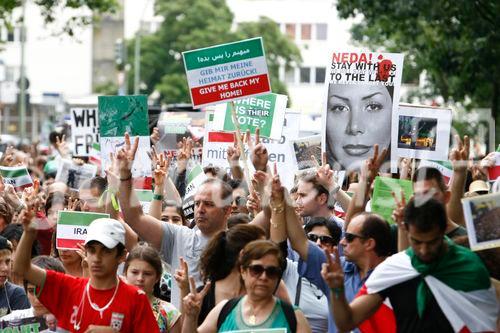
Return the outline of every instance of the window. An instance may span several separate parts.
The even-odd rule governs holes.
[[[300,83],[310,83],[310,72],[311,68],[309,67],[303,67],[301,68],[300,69]]]
[[[285,82],[288,83],[295,83],[295,68],[291,68],[287,70],[286,69],[285,76]]]
[[[7,32],[7,41],[10,42],[14,42],[15,40],[15,38],[14,29],[9,29]]]
[[[315,69],[315,82],[318,83],[323,83],[325,82],[325,78],[326,68],[324,67],[319,67]]]
[[[293,40],[295,39],[296,33],[296,25],[292,23],[288,23],[286,24],[285,25],[285,30],[287,35]]]
[[[310,40],[311,38],[311,24],[302,24],[301,27],[301,39],[304,40]]]
[[[327,40],[327,24],[321,23],[320,24],[316,24],[316,39],[319,40]]]

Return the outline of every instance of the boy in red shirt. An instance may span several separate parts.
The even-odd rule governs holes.
[[[90,274],[90,278],[79,278],[64,274],[42,269],[31,264],[30,259],[31,247],[36,237],[36,226],[33,222],[33,209],[28,208],[22,214],[21,218],[23,222],[24,232],[18,246],[14,266],[14,270],[20,274],[31,283],[37,286],[37,295],[42,304],[55,315],[61,328],[74,332],[160,332],[147,297],[144,292],[120,280],[117,275],[117,267],[125,258],[125,231],[121,223],[113,219],[105,218],[97,219],[88,227],[85,245]]]

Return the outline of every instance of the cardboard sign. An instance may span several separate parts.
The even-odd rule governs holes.
[[[78,165],[73,162],[69,160],[63,159],[59,164],[59,165],[55,180],[59,182],[66,183],[70,189],[78,191],[78,190],[83,182],[96,176],[97,170],[97,166],[92,164],[88,164]]]
[[[0,173],[3,178],[4,184],[9,184],[13,186],[17,192],[21,191],[25,188],[33,186],[33,181],[26,167],[24,166],[14,167],[0,166]]]
[[[185,217],[189,220],[194,219],[194,197],[199,187],[207,178],[204,172],[202,167],[198,164],[192,169],[190,171],[187,176],[186,183],[186,192],[184,198],[182,207],[184,212]]]
[[[462,199],[464,214],[466,222],[467,232],[471,249],[475,251],[492,248],[500,247],[500,230],[499,226],[500,216],[500,193],[493,194],[483,195]]]
[[[270,138],[276,140],[280,140],[282,131],[288,97],[284,95],[272,94],[266,94],[264,95],[256,96],[237,100],[233,103],[220,104],[216,106],[214,116],[214,123],[215,129],[225,131],[236,131],[233,121],[232,112],[233,104],[235,109],[240,129],[242,133],[248,130],[253,134],[258,127],[260,130],[260,136]]]
[[[450,137],[452,114],[451,109],[436,108],[404,104],[400,104],[397,115],[398,122],[396,128],[392,128],[391,156],[396,157],[403,157],[444,161],[448,160],[449,141]]]
[[[285,114],[285,118],[281,138],[278,140],[274,140],[263,138],[261,140],[268,150],[270,164],[276,162],[280,175],[281,184],[289,189],[293,186],[296,169],[292,150],[290,146],[290,140],[299,136],[299,126],[300,114],[289,110]],[[234,133],[221,132],[213,130],[213,113],[207,112],[207,118],[205,127],[206,131],[203,147],[203,154],[202,165],[203,167],[211,165],[219,167],[225,170],[229,170],[229,164],[227,160],[227,148],[234,143]],[[246,153],[249,157],[249,151],[246,147]],[[252,167],[250,159],[247,164]]]
[[[97,107],[90,107],[88,108],[73,108],[70,110],[71,116],[71,131],[73,150],[74,155],[79,156],[89,156],[93,144],[99,142],[98,117]]]
[[[328,62],[325,86],[325,105],[323,109],[323,129],[322,146],[329,158],[328,163],[331,167],[337,169],[356,170],[360,168],[362,162],[373,155],[373,145],[378,144],[381,150],[390,146],[391,140],[391,124],[396,121],[392,115],[397,113],[399,101],[404,55],[393,53],[363,52],[351,52],[333,51],[328,54]]]
[[[263,47],[262,37],[251,39],[183,52],[183,57],[193,108],[238,99],[243,97],[271,92],[268,70]]]
[[[144,95],[136,96],[98,96],[100,144],[102,170],[105,171],[109,163],[109,159],[110,153],[116,153],[124,144],[124,136],[127,131],[130,135],[132,143],[137,135],[139,138],[139,145],[132,168],[132,174],[134,178],[142,178],[151,177],[151,161],[147,153],[150,149],[150,143],[148,123],[148,116],[147,97]]]
[[[101,218],[110,218],[109,214],[87,212],[67,211],[58,211],[58,217],[56,235],[56,245],[57,249],[78,249],[78,244],[83,244],[86,238],[88,226],[95,220]]]
[[[413,194],[412,182],[409,180],[404,180],[377,176],[375,179],[373,193],[371,203],[371,210],[385,218],[390,224],[396,223],[392,218],[393,211],[396,207],[396,203],[392,195],[393,191],[399,199],[401,190],[403,190],[407,202]]]

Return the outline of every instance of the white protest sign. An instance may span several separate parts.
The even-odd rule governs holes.
[[[72,108],[70,111],[71,115],[71,131],[73,150],[74,156],[89,156],[93,143],[99,143],[98,116],[97,106],[93,107]]]
[[[293,159],[293,153],[290,147],[289,141],[299,136],[299,128],[300,114],[291,110],[287,110],[280,140],[273,140],[265,138],[261,138],[262,143],[266,146],[269,156],[269,162],[272,163],[276,161],[282,184],[289,189],[293,186],[296,169]],[[220,132],[213,130],[213,122],[209,118],[214,115],[207,112],[205,126],[206,131],[204,139],[202,165],[203,167],[211,165],[219,167],[225,170],[229,170],[229,165],[227,159],[227,148],[234,143],[234,133]],[[248,147],[245,153],[249,156]],[[248,161],[250,167],[252,162]]]
[[[396,127],[392,127],[391,154],[392,157],[403,157],[444,161],[448,161],[448,154],[452,115],[451,109],[436,108],[406,104],[400,104],[396,116],[397,120]]]
[[[500,230],[499,226],[500,216],[500,193],[494,193],[496,194],[481,195],[469,198],[463,199],[462,200],[464,215],[466,222],[467,232],[471,249],[475,251],[491,248],[500,247]]]
[[[194,218],[194,197],[199,187],[207,178],[204,172],[202,167],[198,164],[192,169],[191,169],[187,176],[186,183],[186,189],[182,207],[185,217],[190,220],[190,219]]]
[[[78,249],[78,244],[83,244],[86,238],[88,226],[95,220],[99,218],[109,218],[110,214],[105,214],[88,212],[66,211],[59,211],[58,216],[56,234],[56,245],[57,249]]]
[[[96,176],[97,170],[97,166],[93,164],[89,164],[77,165],[72,160],[62,159],[59,164],[58,169],[55,180],[59,182],[66,183],[70,189],[74,190],[78,190],[83,182]]]

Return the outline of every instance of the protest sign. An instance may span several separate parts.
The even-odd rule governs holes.
[[[102,171],[106,170],[109,163],[110,153],[116,153],[124,144],[124,136],[127,131],[130,135],[132,145],[136,137],[139,137],[139,145],[132,168],[132,176],[145,184],[150,182],[145,178],[151,178],[151,161],[147,153],[150,149],[150,143],[148,123],[148,118],[147,97],[143,95],[136,96],[98,96],[100,143]],[[137,182],[135,182],[133,187],[137,187]]]
[[[237,99],[247,96],[271,92],[268,70],[261,37],[183,52],[183,57],[193,108]]]
[[[138,198],[142,208],[144,214],[148,214],[151,203],[153,199],[153,192],[150,190],[148,190],[136,189],[135,192]]]
[[[8,321],[0,321],[0,333],[37,333],[47,329],[48,327],[45,319],[42,315],[37,317],[31,317],[25,318],[15,319]]]
[[[290,146],[290,140],[299,136],[299,125],[300,113],[287,110],[285,114],[285,118],[282,133],[280,140],[273,140],[261,137],[261,141],[267,149],[270,163],[276,162],[280,175],[280,179],[283,185],[290,189],[293,185],[296,168],[293,158],[293,152]],[[227,160],[227,147],[234,144],[234,133],[221,132],[213,130],[213,113],[207,112],[206,115],[207,118],[205,127],[206,131],[203,147],[203,154],[202,165],[203,167],[211,165],[219,167],[225,170],[229,170],[229,164]],[[249,156],[248,148],[246,148],[246,156]]]
[[[391,125],[394,121],[392,115],[396,114],[399,101],[401,80],[403,67],[403,55],[392,53],[350,52],[329,52],[325,91],[325,105],[323,113],[322,149],[327,152],[329,165],[336,169],[359,169],[362,162],[373,155],[373,145],[378,144],[381,149],[389,147],[391,140]]]
[[[397,115],[397,127],[392,127],[391,157],[404,157],[444,161],[448,161],[448,154],[452,115],[451,109],[436,108],[406,104],[400,104]]]
[[[96,107],[86,107],[84,108],[73,108],[70,110],[71,116],[71,135],[74,155],[79,156],[89,156],[92,144],[99,142],[98,118],[97,109]]]
[[[499,176],[500,178],[500,152],[495,152],[494,155],[495,161],[495,165],[489,168],[488,169],[488,176],[490,181],[495,181]]]
[[[89,157],[89,162],[95,165],[100,168],[101,168],[101,159],[100,144],[98,143],[93,143],[90,150]]]
[[[97,170],[97,166],[92,164],[88,164],[78,165],[70,160],[62,159],[59,164],[58,169],[55,180],[59,182],[66,183],[70,189],[79,191],[78,190],[83,182],[92,178],[96,176]]]
[[[439,161],[425,160],[421,160],[419,164],[419,168],[422,167],[431,167],[439,170],[443,177],[446,184],[449,185],[453,174],[453,169],[452,165],[450,161]]]
[[[110,218],[109,214],[96,213],[90,212],[66,211],[59,211],[58,215],[56,235],[56,245],[57,249],[78,249],[78,244],[83,244],[87,235],[87,227],[95,220],[99,218]]]
[[[293,151],[293,160],[296,166],[296,169],[300,171],[308,170],[308,169],[316,167],[316,165],[312,158],[313,155],[318,162],[322,161],[321,140],[321,135],[313,135],[315,136],[310,136],[292,140],[290,141],[290,145]]]
[[[256,129],[260,128],[260,136],[270,138],[276,140],[280,140],[285,114],[286,106],[288,98],[286,95],[270,94],[266,94],[237,100],[232,103],[228,103],[220,104],[215,107],[214,120],[214,127],[218,130],[234,132],[236,130],[233,122],[232,109],[234,107],[239,125],[242,132],[249,130],[251,134],[254,134]]]
[[[187,176],[186,183],[186,190],[183,202],[183,206],[182,206],[186,219],[191,220],[194,218],[194,197],[199,187],[207,178],[204,172],[202,167],[198,164],[192,169],[190,171]]]
[[[26,167],[24,166],[9,167],[5,166],[0,166],[0,173],[3,178],[4,184],[10,184],[14,187],[16,191],[21,191],[25,188],[33,186],[33,181]]]
[[[499,226],[500,216],[500,193],[494,193],[496,194],[481,195],[462,199],[464,215],[466,222],[467,232],[471,249],[475,251],[484,249],[500,247],[500,230]]]
[[[392,218],[392,212],[396,207],[396,203],[392,195],[393,191],[399,199],[402,190],[407,201],[413,194],[412,182],[409,180],[404,180],[386,177],[376,176],[374,183],[373,193],[371,201],[371,211],[378,214],[392,224],[396,222]]]

